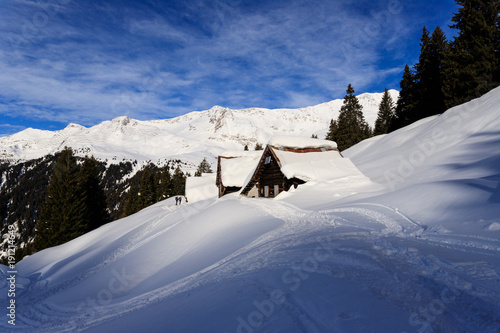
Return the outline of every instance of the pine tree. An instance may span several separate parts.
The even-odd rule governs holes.
[[[354,94],[354,90],[349,83],[347,90],[347,94],[344,98],[344,101],[339,113],[337,121],[338,130],[335,136],[335,140],[340,151],[344,150],[369,137],[371,133],[371,130],[365,120],[362,111],[362,107]]]
[[[38,221],[36,228],[35,247],[37,251],[50,247],[62,244],[79,236],[87,231],[88,227],[85,223],[85,201],[78,185],[78,179],[79,169],[71,148],[65,147],[57,161],[55,166],[47,189],[44,203],[41,206]]]
[[[451,28],[458,29],[458,34],[451,43],[449,51],[445,60],[445,88],[446,106],[450,107],[460,104],[483,94],[499,84],[493,80],[498,75],[499,60],[498,56],[499,12],[499,0],[455,0],[459,7],[458,12],[453,16]]]
[[[102,185],[101,187],[99,173],[97,167],[97,161],[92,157],[90,158],[86,157],[82,165],[78,178],[79,193],[83,196],[85,207],[84,219],[87,226],[87,231],[90,231],[110,222],[110,217],[107,210],[106,197]]]
[[[429,82],[428,75],[429,77],[428,69],[430,61],[430,37],[429,32],[424,25],[422,32],[422,36],[420,42],[420,53],[418,62],[414,65],[412,73],[413,85],[413,98],[411,112],[407,108],[405,115],[405,119],[404,126],[405,126],[425,117],[424,112],[427,102],[426,89],[425,84]]]
[[[134,183],[130,188],[124,210],[124,214],[125,216],[129,216],[135,213],[141,209],[140,204],[140,199],[138,195],[138,188]]]
[[[244,151],[248,151],[249,149],[247,143],[244,147]]]
[[[263,150],[263,146],[259,143],[257,142],[255,146],[255,150],[254,148],[255,151]]]
[[[445,56],[449,47],[446,37],[442,30],[439,26],[435,28],[431,37],[430,48],[430,52],[429,81],[427,87],[429,102],[427,116],[443,113],[446,109],[444,90],[444,80],[443,65]]]
[[[213,172],[210,165],[206,159],[205,157],[200,163],[197,170],[194,175],[196,177],[201,177],[203,173],[213,173]]]
[[[140,209],[147,207],[156,203],[157,193],[156,195],[157,188],[154,175],[148,165],[144,170],[142,175],[140,184],[139,188],[140,198],[139,203],[140,201]]]
[[[495,32],[495,65],[496,67],[493,72],[493,85],[499,85],[500,83],[500,15],[497,15]],[[497,12],[500,12],[500,2],[497,1],[496,4],[497,8]]]
[[[383,95],[379,108],[377,119],[375,123],[374,135],[385,134],[389,132],[389,128],[395,112],[395,107],[392,98],[389,93],[387,88],[386,88]]]
[[[405,65],[404,71],[402,79],[400,83],[400,87],[401,89],[398,98],[395,112],[395,116],[392,121],[390,127],[390,132],[395,130],[403,127],[411,123],[411,121],[416,117],[412,114],[415,112],[416,98],[416,88],[415,77],[408,65]]]
[[[184,195],[185,193],[185,183],[186,177],[182,171],[179,166],[177,166],[172,177],[173,191],[174,195]]]
[[[415,108],[409,116],[409,121],[412,122],[433,115],[441,113],[445,111],[445,104],[443,90],[443,84],[442,63],[447,47],[446,39],[440,27],[436,27],[431,38],[428,31],[424,26],[421,41],[421,50],[418,63],[415,66]]]
[[[163,168],[160,179],[160,184],[159,184],[157,193],[158,195],[158,201],[163,200],[172,196],[173,195],[172,190],[172,179],[169,166],[168,165]]]
[[[332,141],[336,141],[336,135],[338,130],[337,121],[332,119],[331,120],[329,127],[329,130],[326,135],[325,139],[328,140]]]
[[[417,82],[422,79],[422,73],[428,64],[430,55],[429,49],[430,47],[430,39],[431,41],[430,35],[428,29],[424,26],[422,29],[422,35],[420,41],[420,50],[419,59],[417,63],[415,64],[414,68],[415,74],[415,78]]]

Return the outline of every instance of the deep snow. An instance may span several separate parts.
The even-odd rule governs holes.
[[[173,199],[166,200],[121,220],[111,223],[66,244],[37,253],[17,264],[16,327],[9,326],[6,317],[0,323],[0,330],[18,332],[324,332],[499,332],[500,325],[500,87],[478,99],[390,134],[367,140],[343,153],[372,181],[367,182],[347,177],[328,181],[315,180],[272,199],[239,198],[237,194],[175,206]],[[7,292],[6,278],[2,276],[0,291],[3,300]]]
[[[221,154],[220,165],[220,170],[216,170],[220,173],[221,183],[226,187],[241,187],[246,185],[245,181],[256,168],[262,155],[262,150],[258,151],[226,151]]]

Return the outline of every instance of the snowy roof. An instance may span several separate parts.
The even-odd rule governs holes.
[[[220,158],[221,180],[223,185],[227,187],[240,187],[244,185],[248,176],[256,167],[262,154],[262,151],[225,151],[220,156],[225,158]]]
[[[292,136],[275,136],[269,140],[268,145],[271,146],[280,148],[281,147],[293,148],[297,149],[318,148],[326,148],[337,149],[337,144],[333,141],[316,139],[312,138]]]
[[[348,158],[344,158],[336,148],[336,143],[331,141],[296,137],[279,136],[271,139],[268,144],[264,152],[270,151],[276,157],[280,170],[287,179],[297,178],[306,182],[313,180],[318,180],[327,181],[341,179],[348,177],[352,177],[369,180]],[[247,176],[244,182],[242,193],[248,192],[258,179],[259,164],[257,163]]]
[[[334,151],[299,153],[273,149],[274,153],[279,160],[282,172],[288,179],[297,178],[307,182],[311,180],[328,180],[337,179],[349,176],[354,176],[363,175],[351,161],[347,158],[343,158],[338,151]]]
[[[216,175],[215,173],[203,173],[201,177],[186,177],[186,185],[185,192],[186,196],[191,203],[203,200],[212,198],[216,198],[218,194],[218,190],[215,185]]]

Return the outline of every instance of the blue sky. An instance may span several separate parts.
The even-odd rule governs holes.
[[[12,134],[28,127],[53,130],[64,128],[69,122],[89,126],[123,115],[142,120],[171,118],[191,111],[210,109],[214,104],[234,108],[257,107],[277,108],[282,107],[296,108],[313,105],[343,97],[348,83],[352,84],[357,94],[365,92],[381,92],[385,87],[398,89],[404,64],[413,65],[418,58],[421,30],[424,25],[431,31],[439,24],[449,39],[455,32],[447,27],[457,7],[453,0],[439,1],[358,0],[348,1],[241,0],[179,1],[146,0],[140,1],[95,0],[91,1],[61,0],[0,0],[0,135]]]

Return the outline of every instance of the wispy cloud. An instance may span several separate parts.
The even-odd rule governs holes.
[[[276,0],[261,2],[238,0],[171,2],[157,0],[143,1],[110,1],[80,2],[65,0],[45,2],[24,0],[9,2],[0,14],[0,110],[4,122],[13,117],[67,123],[74,122],[89,125],[117,116],[126,115],[140,119],[163,118],[179,115],[189,111],[206,109],[216,104],[237,108],[255,106],[270,107],[303,107],[343,96],[347,84],[351,82],[359,93],[394,88],[403,65],[415,56],[415,47],[407,46],[422,27],[407,22],[426,15],[416,13],[415,5],[396,1],[286,1]],[[434,20],[444,20],[436,14]]]
[[[24,126],[18,125],[4,124],[0,124],[0,137],[4,137],[9,135],[13,133],[19,132],[27,128]]]

